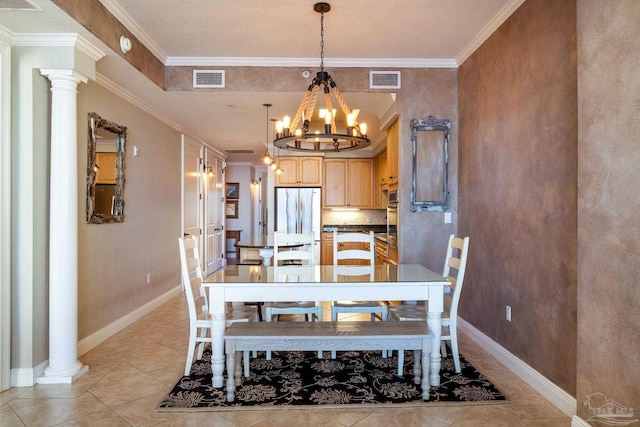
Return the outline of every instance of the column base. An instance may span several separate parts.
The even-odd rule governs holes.
[[[68,370],[68,369],[63,372],[51,372],[55,371],[49,366],[45,369],[44,376],[37,378],[36,381],[37,384],[71,384],[75,380],[89,371],[89,365],[82,365],[79,361],[77,369]]]

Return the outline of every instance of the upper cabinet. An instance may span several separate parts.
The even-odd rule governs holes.
[[[398,164],[398,157],[399,135],[398,121],[395,121],[389,128],[387,132],[387,156],[386,154],[388,176],[388,180],[387,184],[390,186],[397,186],[398,182],[399,169]]]
[[[387,200],[385,191],[388,191],[388,180],[387,157],[387,152],[383,150],[374,160],[375,173],[374,182],[374,207],[378,209],[385,209],[387,206]]]
[[[353,159],[325,159],[324,166],[323,208],[373,208],[373,159],[351,158]]]
[[[323,157],[282,157],[277,160],[283,170],[282,174],[276,175],[276,186],[310,186],[319,187],[322,185]]]

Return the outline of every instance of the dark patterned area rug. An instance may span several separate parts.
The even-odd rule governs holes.
[[[318,359],[316,352],[273,352],[269,362],[260,351],[257,358],[251,358],[251,378],[243,378],[241,384],[236,384],[235,402],[226,402],[226,388],[211,388],[210,351],[208,347],[201,361],[196,361],[189,376],[182,377],[158,407],[157,411],[210,411],[236,409],[277,409],[284,405],[323,407],[343,407],[347,405],[367,406],[372,405],[431,405],[444,402],[463,404],[506,403],[506,398],[494,385],[461,356],[462,373],[456,375],[451,357],[442,359],[441,386],[430,389],[430,401],[422,401],[420,385],[413,384],[413,352],[405,351],[405,377],[397,377],[397,357],[382,358],[379,351],[359,351],[339,352],[336,359],[331,360],[327,351],[324,359]]]

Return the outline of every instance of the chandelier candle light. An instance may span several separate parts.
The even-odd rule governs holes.
[[[324,13],[330,12],[330,4],[321,2],[314,5],[314,11],[321,13],[321,54],[320,68],[308,89],[293,120],[288,116],[277,122],[274,147],[295,151],[310,152],[335,152],[360,149],[370,146],[371,142],[366,136],[366,124],[357,122],[357,116],[360,110],[352,110],[346,105],[334,80],[324,69]],[[319,91],[323,87],[326,109],[319,110],[319,118],[324,118],[324,133],[319,130],[310,133],[311,121]],[[336,110],[332,108],[331,92],[333,92],[338,103],[346,118],[346,133],[337,133],[336,120]],[[302,127],[297,127],[302,121]]]

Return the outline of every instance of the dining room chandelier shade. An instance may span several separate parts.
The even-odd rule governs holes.
[[[273,157],[269,151],[269,108],[273,104],[266,103],[262,105],[266,108],[267,123],[266,130],[266,140],[265,138],[266,146],[266,150],[265,154],[262,158],[263,162],[273,170],[275,174],[280,174],[284,171],[279,164],[277,157]],[[276,149],[274,145],[274,155]],[[277,119],[271,119],[272,122]]]
[[[314,11],[321,13],[321,41],[320,70],[316,75],[309,87],[293,119],[288,116],[277,122],[274,146],[282,149],[305,152],[336,152],[361,149],[370,146],[371,142],[366,135],[366,124],[357,122],[357,116],[360,110],[351,110],[344,101],[335,81],[324,69],[324,14],[330,10],[330,4],[321,2],[314,5]],[[319,118],[324,118],[324,129],[311,131],[310,126],[317,99],[321,88],[323,89],[324,99],[326,108],[319,111]],[[332,101],[332,93],[345,116],[346,126],[344,133],[338,133],[335,110]]]
[[[267,108],[266,109],[267,121],[266,141],[265,139],[266,145],[266,151],[263,157],[262,158],[263,162],[268,166],[272,164],[274,160],[273,156],[270,154],[269,149],[269,125],[268,127],[269,119],[269,109],[272,105],[273,104],[266,103],[262,105]]]

